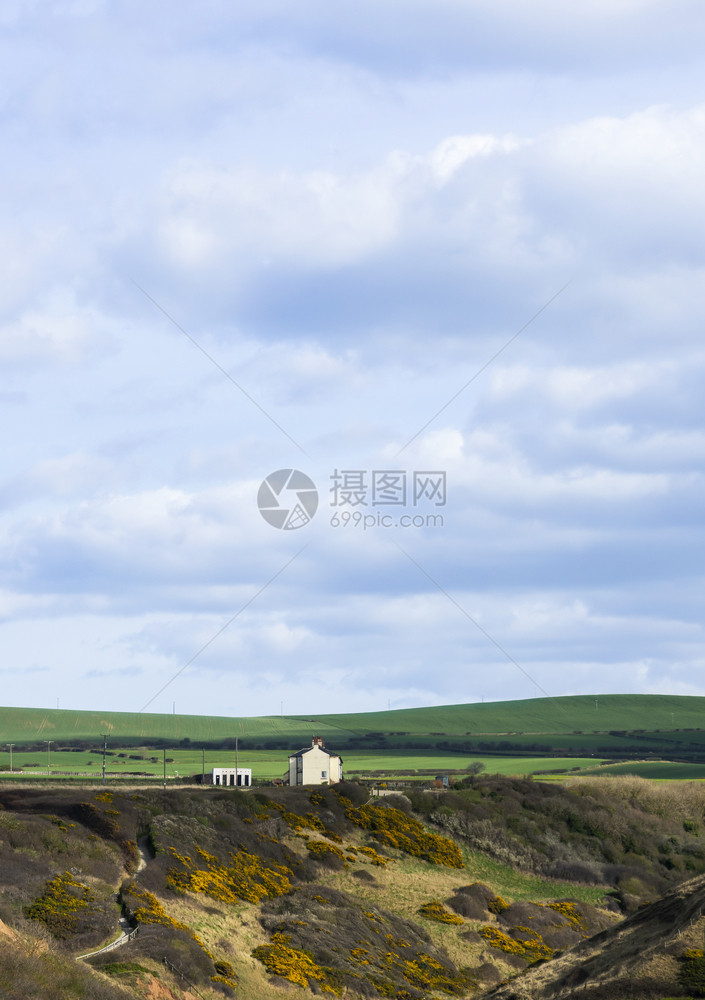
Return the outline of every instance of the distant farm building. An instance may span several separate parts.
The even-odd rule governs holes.
[[[338,755],[326,750],[323,741],[320,737],[313,737],[311,747],[301,749],[296,753],[289,756],[289,785],[310,785],[333,784],[342,780],[342,758]]]
[[[211,773],[213,785],[240,787],[250,787],[252,784],[252,770],[249,768],[213,768]]]

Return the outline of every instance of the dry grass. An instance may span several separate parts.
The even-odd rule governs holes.
[[[352,865],[344,871],[321,873],[320,882],[392,911],[422,926],[436,946],[444,949],[453,963],[459,967],[479,964],[481,953],[486,949],[484,944],[470,944],[461,937],[462,932],[480,925],[475,922],[466,921],[464,925],[444,925],[419,917],[418,910],[421,905],[433,899],[446,900],[459,887],[472,881],[467,871],[441,868],[400,854],[383,867],[364,866],[374,875],[376,885],[356,880],[352,874],[359,865]]]
[[[240,904],[219,904],[188,892],[182,898],[169,897],[160,899],[171,916],[188,925],[200,938],[209,952],[218,960],[224,958],[234,966],[239,986],[237,995],[258,1000],[281,1000],[283,993],[282,988],[271,983],[263,965],[251,956],[253,948],[269,943],[269,936],[263,929],[258,921],[259,906],[244,902]],[[312,994],[308,991],[297,990],[297,995],[304,999]],[[222,999],[223,994],[212,993]]]
[[[630,775],[621,776],[602,776],[598,778],[578,777],[571,779],[565,784],[574,791],[595,789],[598,793],[608,787],[613,798],[633,807],[655,814],[663,818],[674,819],[682,821],[700,821],[705,813],[705,783],[693,781],[656,783],[648,779]]]

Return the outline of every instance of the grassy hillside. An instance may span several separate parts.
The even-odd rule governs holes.
[[[51,739],[66,742],[74,740],[99,740],[104,733],[111,738],[139,743],[145,740],[161,740],[177,742],[187,738],[194,742],[221,741],[225,739],[268,738],[284,737],[297,743],[307,741],[313,733],[327,737],[339,728],[323,722],[302,720],[276,716],[232,718],[228,717],[142,713],[96,712],[47,709],[0,707],[0,737],[3,742],[13,741],[27,743]]]
[[[318,717],[328,725],[359,733],[374,731],[390,733],[427,734],[438,733],[473,736],[517,733],[546,734],[608,732],[612,730],[663,730],[703,728],[705,716],[705,697],[653,695],[591,695],[408,709],[373,713],[325,715]]]
[[[50,739],[65,742],[76,740],[97,740],[104,732],[114,739],[138,743],[145,740],[213,742],[237,737],[244,741],[285,741],[297,747],[306,743],[312,734],[321,735],[339,747],[364,739],[386,739],[392,745],[413,737],[436,742],[440,737],[475,740],[485,737],[507,738],[527,743],[543,738],[562,747],[566,736],[583,735],[576,743],[595,745],[595,734],[624,731],[644,740],[644,733],[705,729],[705,697],[653,695],[600,695],[563,697],[395,710],[371,713],[227,718],[218,716],[172,715],[19,708],[0,708],[0,740],[27,743]],[[698,742],[697,734],[676,734],[672,737],[680,742]]]
[[[569,948],[614,925],[687,875],[705,873],[705,852],[700,837],[705,798],[703,785],[655,785],[636,779],[581,781],[569,788],[490,776],[470,777],[444,796],[414,791],[409,798],[370,800],[358,785],[244,792],[233,789],[113,790],[0,787],[0,938],[0,996],[19,1000],[51,995],[52,1000],[182,1000],[186,996],[214,1000],[243,995],[258,1000],[326,995],[362,1000],[391,996],[397,1000],[466,1000],[538,963],[562,962]],[[90,965],[73,960],[116,938],[120,913],[139,931],[130,944],[90,959]],[[688,921],[681,919],[672,972],[659,996],[676,995],[678,964],[693,946]]]

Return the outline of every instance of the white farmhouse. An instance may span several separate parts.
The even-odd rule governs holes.
[[[245,787],[250,787],[252,783],[252,770],[249,768],[224,768],[213,768],[211,775],[213,785]]]
[[[304,748],[289,756],[289,785],[310,785],[333,784],[342,780],[342,758],[335,754],[325,749],[323,740],[319,737],[313,737],[311,747]]]

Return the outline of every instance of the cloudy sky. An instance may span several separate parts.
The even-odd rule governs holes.
[[[580,6],[557,0],[300,0],[296,3],[162,0],[6,0],[0,13],[1,251],[0,702],[4,705],[248,715],[352,711],[591,692],[705,693],[704,573],[705,189],[705,9],[699,0],[596,0]],[[258,510],[262,480],[281,468],[301,470],[318,490],[318,508],[310,523],[277,529]],[[291,485],[274,497],[281,518],[312,496]]]

